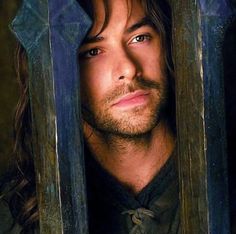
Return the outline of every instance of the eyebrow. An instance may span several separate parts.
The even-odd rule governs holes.
[[[125,34],[134,32],[136,30],[144,26],[149,25],[147,26],[152,26],[152,23],[148,17],[145,17],[143,18],[134,24],[129,27],[129,28],[125,30]],[[85,44],[94,43],[104,40],[104,37],[98,35],[94,35],[96,36],[93,36],[85,38],[82,44],[84,45]]]
[[[144,26],[152,26],[152,24],[149,18],[147,17],[142,18],[140,21],[139,21],[132,25],[127,29],[126,29],[125,33],[131,33],[140,28]]]
[[[82,44],[82,45],[92,43],[94,43],[104,40],[104,37],[97,35],[94,36],[85,38]]]

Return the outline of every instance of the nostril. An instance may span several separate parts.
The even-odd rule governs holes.
[[[119,79],[120,80],[124,79],[126,77],[124,76],[120,76]]]

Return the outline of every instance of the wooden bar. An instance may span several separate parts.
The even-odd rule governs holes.
[[[199,234],[216,233],[225,234],[230,232],[229,227],[228,192],[227,181],[227,170],[226,139],[225,128],[223,80],[221,48],[225,29],[229,18],[232,14],[231,10],[226,0],[181,0],[175,1],[171,1],[173,13],[174,31],[174,47],[173,45],[176,76],[177,126],[178,138],[178,154],[180,187],[181,209],[181,217],[182,233],[187,234]]]
[[[84,234],[88,233],[87,216],[83,152],[83,143],[80,123],[81,117],[79,88],[80,90],[77,60],[77,49],[91,24],[89,19],[76,0],[24,0],[22,6],[12,24],[13,31],[26,50],[29,59],[30,79],[29,83],[30,91],[30,101],[32,112],[33,136],[33,150],[36,172],[37,188],[40,216],[40,233],[45,234],[53,233]]]

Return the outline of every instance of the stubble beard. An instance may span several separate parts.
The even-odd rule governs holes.
[[[115,91],[113,91],[106,95],[106,98],[99,103],[95,107],[91,102],[89,97],[85,97],[82,107],[82,111],[83,119],[97,132],[98,132],[107,138],[112,137],[116,137],[128,139],[135,139],[142,138],[148,135],[158,124],[161,120],[163,118],[167,101],[167,83],[165,77],[161,83],[152,81],[142,78],[137,78],[134,84],[128,86],[124,85],[120,87],[117,87]],[[153,95],[152,101],[148,106],[144,107],[135,107],[127,112],[126,111],[114,114],[114,110],[111,109],[109,104],[116,99],[130,92],[132,92],[139,89],[146,90],[150,90]]]

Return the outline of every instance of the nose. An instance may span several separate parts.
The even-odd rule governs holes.
[[[121,50],[114,55],[114,75],[113,77],[117,80],[123,80],[127,82],[129,82],[140,74],[140,71],[137,59],[135,59],[135,57],[127,51],[123,49],[124,50]]]

